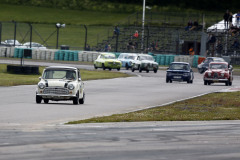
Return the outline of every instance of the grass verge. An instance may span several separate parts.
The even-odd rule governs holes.
[[[15,74],[7,73],[7,64],[0,64],[0,86],[7,86],[26,85],[33,85],[38,83],[39,81],[39,79],[38,78],[42,75],[31,75]],[[97,71],[81,70],[81,76],[83,81],[90,80],[103,79],[107,79],[123,77],[128,77],[130,76],[124,73],[118,72],[100,71],[102,70]],[[41,74],[42,72],[45,67],[40,67],[39,70]]]
[[[91,123],[114,122],[129,122],[152,121],[193,121],[216,120],[240,120],[240,92],[235,92],[229,93],[214,93],[205,95],[200,97],[187,100],[181,102],[177,102],[173,104],[149,109],[123,114],[115,114],[110,116],[98,117],[93,118],[84,120],[74,121],[67,123],[68,124]]]

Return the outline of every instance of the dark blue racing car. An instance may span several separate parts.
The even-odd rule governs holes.
[[[186,81],[188,83],[193,83],[194,76],[193,72],[189,63],[183,62],[172,62],[169,67],[166,74],[166,83],[170,82],[171,84],[172,82],[173,81]]]

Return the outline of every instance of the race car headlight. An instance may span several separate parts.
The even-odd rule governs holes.
[[[69,90],[73,90],[75,88],[73,84],[69,84],[68,87]]]
[[[44,89],[45,88],[45,84],[43,83],[39,83],[38,86],[40,89]]]

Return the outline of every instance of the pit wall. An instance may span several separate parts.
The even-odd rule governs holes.
[[[88,62],[92,62],[97,59],[98,55],[103,52],[86,51],[66,50],[45,49],[44,50],[36,49],[19,48],[13,47],[0,47],[0,57],[21,58],[25,55],[27,55],[24,53],[28,52],[27,56],[25,56],[25,58],[37,60],[56,61],[71,61]],[[205,57],[200,56],[196,55],[192,56],[184,55],[175,55],[157,54],[155,55],[151,53],[148,55],[152,55],[157,63],[160,65],[168,65],[173,62],[185,62],[189,63],[193,67],[197,67],[197,65],[201,63],[205,58]],[[113,53],[118,57],[121,53],[118,53],[110,52]]]

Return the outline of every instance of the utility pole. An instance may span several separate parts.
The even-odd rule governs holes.
[[[144,51],[144,29],[145,15],[145,0],[143,0],[143,9],[142,22],[142,35],[141,46],[142,54]]]

